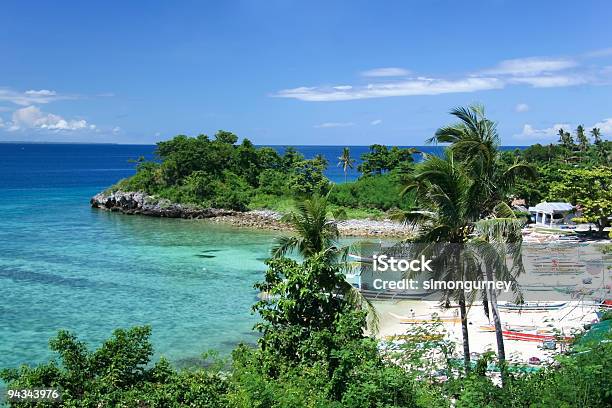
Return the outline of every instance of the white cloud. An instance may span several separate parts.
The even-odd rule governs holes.
[[[361,73],[362,76],[369,77],[398,77],[410,75],[410,71],[402,68],[394,67],[386,67],[384,68],[378,68],[365,71]]]
[[[606,48],[592,51],[585,53],[584,56],[588,58],[596,58],[601,57],[612,56],[612,47],[608,48]]]
[[[576,75],[570,75],[566,76],[562,75],[552,75],[548,76],[540,76],[518,77],[514,77],[508,80],[513,83],[528,84],[538,88],[563,87],[584,84],[588,82],[586,78]]]
[[[579,64],[572,59],[560,58],[530,57],[532,58],[526,58],[512,59],[501,61],[496,67],[481,71],[481,73],[488,75],[536,75],[548,72],[554,72],[564,70],[575,67]]]
[[[10,102],[17,105],[24,106],[28,106],[34,104],[44,104],[59,100],[76,99],[76,96],[63,95],[59,95],[54,91],[45,89],[37,90],[29,90],[22,92],[15,91],[10,89],[0,89],[0,101]]]
[[[519,140],[529,140],[533,142],[537,141],[548,142],[557,140],[558,136],[558,132],[561,128],[571,133],[575,131],[577,124],[559,123],[546,128],[538,129],[529,124],[524,125],[521,133],[513,136]],[[612,118],[607,118],[589,126],[584,127],[589,131],[593,128],[599,128],[604,138],[609,138],[612,134]]]
[[[23,129],[41,129],[55,131],[69,131],[89,129],[90,130],[95,130],[97,126],[88,123],[86,120],[82,119],[67,120],[60,116],[55,114],[42,112],[37,106],[28,106],[17,110],[12,114],[12,122],[9,130],[13,131]]]
[[[516,135],[515,134],[515,138],[525,140],[531,140],[535,139],[540,140],[548,140],[552,138],[557,136],[559,130],[562,129],[569,131],[572,128],[570,124],[565,123],[563,124],[555,124],[548,128],[538,129],[529,124],[525,124],[521,133]]]
[[[55,96],[58,94],[54,91],[44,89],[36,91],[37,90],[29,90],[25,91],[25,95],[36,97],[50,97]]]
[[[591,126],[586,129],[599,128],[603,136],[604,135],[610,137],[612,137],[612,118],[607,118],[602,121],[598,122]]]
[[[374,126],[378,125],[382,123],[382,120],[381,119],[377,119],[370,122],[370,124]]]
[[[280,90],[270,96],[316,102],[323,101],[340,101],[398,96],[436,95],[451,93],[463,93],[505,88],[512,85],[528,85],[535,88],[567,87],[586,84],[595,85],[606,85],[612,83],[612,72],[605,67],[595,67],[591,65],[579,65],[586,56],[582,55],[575,58],[557,57],[534,57],[504,60],[492,68],[452,76],[445,78],[424,76],[406,77],[410,72],[402,68],[391,67],[374,69],[362,72],[361,75],[370,79],[373,83],[365,84],[347,84],[332,86],[303,86]],[[600,50],[594,53],[607,56],[608,50]]]
[[[112,129],[112,133],[116,134],[120,133],[122,129],[118,126],[116,126]]]
[[[520,113],[523,112],[527,112],[529,109],[529,105],[528,105],[524,103],[520,103],[515,106],[515,111]]]
[[[330,128],[345,127],[349,127],[354,126],[354,122],[325,122],[327,123],[323,123],[313,126],[316,128]]]
[[[395,82],[374,84],[340,90],[333,87],[301,87],[282,90],[272,96],[297,99],[305,101],[337,101],[400,96],[427,95],[435,95],[449,93],[460,93],[503,88],[503,82],[495,78],[482,78],[471,77],[457,80],[451,80],[424,78],[418,78]]]

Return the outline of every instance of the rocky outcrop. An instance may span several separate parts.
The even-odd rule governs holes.
[[[287,231],[291,230],[291,226],[286,223],[281,221],[282,214],[273,211],[265,210],[254,210],[241,213],[236,213],[232,215],[223,215],[210,220],[212,222],[227,224],[239,227],[270,230]]]
[[[110,211],[115,211],[127,214],[138,214],[157,217],[199,219],[233,215],[236,211],[222,209],[206,208],[188,205],[173,203],[166,199],[159,199],[141,192],[129,192],[117,191],[110,193],[100,193],[91,198],[90,202],[92,207]]]
[[[338,224],[338,229],[341,235],[346,236],[377,237],[405,237],[413,231],[412,228],[400,223],[387,219],[380,220],[362,219],[349,219],[351,220],[339,221]]]
[[[138,214],[159,217],[195,219],[208,219],[213,222],[248,228],[285,231],[291,231],[291,226],[281,220],[282,214],[267,210],[258,210],[243,212],[222,209],[206,208],[174,203],[166,199],[160,199],[141,192],[129,192],[118,191],[111,193],[99,193],[90,199],[92,207],[110,211],[115,211],[127,214]],[[404,237],[412,230],[401,224],[388,220],[352,219],[338,222],[338,229],[341,235],[346,236],[375,237]]]

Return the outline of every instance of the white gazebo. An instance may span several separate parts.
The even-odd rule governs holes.
[[[575,208],[570,203],[556,202],[542,202],[533,207],[528,208],[533,220],[537,225],[551,226],[563,224],[568,214],[572,212]]]

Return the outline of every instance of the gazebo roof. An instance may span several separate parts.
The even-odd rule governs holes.
[[[530,207],[528,211],[537,212],[551,213],[558,212],[563,212],[572,211],[574,207],[570,203],[556,202],[543,202],[538,204],[534,207]]]

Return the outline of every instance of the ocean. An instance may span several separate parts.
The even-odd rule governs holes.
[[[179,366],[197,362],[202,352],[213,349],[227,355],[238,342],[254,343],[258,337],[251,329],[256,320],[250,308],[257,299],[253,284],[262,278],[265,268],[264,261],[276,235],[272,232],[246,230],[196,221],[130,216],[91,209],[88,198],[119,180],[134,174],[135,163],[128,161],[142,156],[153,159],[154,145],[14,144],[0,143],[0,368],[15,367],[23,363],[36,364],[54,357],[48,348],[48,340],[61,329],[73,331],[93,348],[99,345],[115,328],[149,324],[153,330],[152,339],[157,357],[163,355]],[[343,146],[295,146],[309,158],[321,153],[331,162],[326,176],[338,183],[344,180],[343,170],[335,165]],[[367,150],[366,146],[353,146],[350,150],[356,159]],[[354,169],[348,176],[352,180],[358,174]],[[435,147],[425,147],[430,152],[440,151]]]

